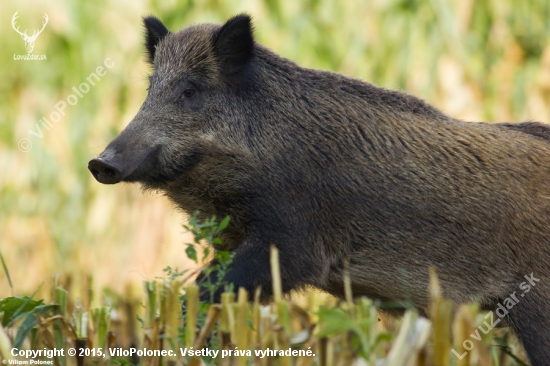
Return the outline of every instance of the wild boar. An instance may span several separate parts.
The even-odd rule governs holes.
[[[239,15],[222,25],[198,23],[171,34],[157,18],[145,17],[147,53],[153,68],[148,95],[137,115],[99,157],[88,162],[91,173],[100,183],[138,182],[147,189],[162,191],[187,214],[198,210],[203,217],[230,215],[232,220],[223,235],[224,248],[236,254],[226,280],[253,293],[261,285],[264,300],[272,296],[269,257],[270,243],[279,247],[284,292],[312,286],[343,297],[342,271],[348,259],[354,295],[383,300],[408,300],[425,315],[428,308],[428,267],[436,267],[444,295],[457,304],[475,301],[492,310],[501,300],[515,294],[518,300],[507,316],[534,365],[544,365],[550,357],[550,128],[540,123],[499,124],[467,122],[448,116],[418,98],[402,92],[389,90],[335,73],[303,68],[254,41],[250,16]],[[526,282],[526,275],[532,283],[529,293],[519,286]]]

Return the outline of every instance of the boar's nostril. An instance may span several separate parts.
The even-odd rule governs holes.
[[[122,178],[122,173],[120,169],[114,165],[107,162],[99,158],[91,160],[88,165],[88,168],[97,181],[104,184],[115,184],[120,182]]]

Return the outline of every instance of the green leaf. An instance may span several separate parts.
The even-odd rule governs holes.
[[[393,336],[391,333],[387,333],[383,332],[383,333],[378,334],[375,340],[374,345],[377,345],[384,341],[387,342],[391,342],[392,338],[393,340]]]
[[[335,308],[331,309],[327,308],[321,308],[318,313],[319,318],[320,330],[317,337],[324,337],[337,334],[351,330],[356,326],[353,321],[347,313],[341,309]]]
[[[36,308],[36,307],[44,304],[43,300],[34,300],[30,297],[26,296],[21,296],[19,297],[9,297],[4,299],[0,301],[0,312],[4,312],[4,316],[2,322],[2,327],[6,327],[20,314],[28,313]]]
[[[251,330],[256,331],[256,328],[255,330],[252,322],[249,318],[247,321],[246,320],[248,326]]]
[[[25,340],[27,336],[37,324],[37,320],[33,313],[26,313],[26,318],[18,329],[14,345],[15,348],[20,348]]]
[[[14,321],[21,318],[25,318],[21,325],[18,329],[14,345],[15,348],[20,348],[30,332],[33,330],[37,323],[37,320],[35,314],[39,314],[43,315],[47,314],[50,310],[54,310],[60,306],[56,304],[50,304],[48,305],[39,305],[33,308],[31,311],[21,314],[14,319]]]
[[[203,251],[203,255],[202,262],[204,263],[207,259],[210,253],[210,247],[206,246],[208,247],[205,247]]]
[[[198,263],[197,254],[195,247],[193,244],[188,244],[187,248],[186,249],[186,254],[188,258],[192,260],[196,263]]]
[[[230,221],[230,216],[226,216],[220,223],[218,227],[218,231],[221,231],[225,229],[228,225]]]

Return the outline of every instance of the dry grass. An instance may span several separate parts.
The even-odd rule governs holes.
[[[198,288],[194,283],[185,287],[185,316],[181,317],[180,298],[181,280],[145,281],[145,309],[127,293],[122,297],[102,296],[111,306],[89,307],[79,301],[71,301],[71,297],[59,283],[52,288],[52,304],[57,304],[47,312],[35,312],[28,317],[36,319],[35,330],[20,338],[28,319],[24,316],[4,330],[0,326],[0,354],[8,359],[24,361],[30,357],[22,356],[12,357],[9,352],[13,348],[33,350],[53,349],[64,350],[64,354],[37,358],[52,361],[57,365],[103,365],[131,363],[150,366],[165,365],[297,365],[330,365],[441,366],[454,365],[491,366],[518,365],[525,356],[514,341],[504,347],[497,347],[494,336],[507,334],[501,331],[479,332],[488,316],[479,312],[477,305],[463,305],[458,310],[454,325],[451,326],[452,304],[442,297],[435,272],[431,273],[431,321],[419,317],[414,310],[407,310],[400,321],[387,327],[379,320],[376,305],[366,298],[353,300],[349,288],[346,296],[349,300],[339,302],[325,295],[313,292],[301,299],[306,303],[290,301],[281,295],[280,273],[277,248],[272,247],[272,270],[275,297],[270,305],[261,305],[257,300],[249,304],[247,290],[239,289],[237,297],[232,293],[223,293],[221,303],[203,309],[198,297]],[[131,349],[138,351],[148,350],[165,351],[165,354],[130,354]],[[195,355],[191,351],[206,350],[214,353]],[[94,294],[90,293],[87,302],[92,302]],[[478,341],[472,336],[478,330]],[[70,354],[71,349],[76,351],[76,356]]]

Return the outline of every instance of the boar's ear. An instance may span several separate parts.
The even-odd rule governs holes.
[[[240,14],[230,19],[218,30],[214,36],[214,50],[220,62],[223,72],[230,74],[237,72],[249,61],[253,53],[254,44],[253,33],[250,16],[245,14]]]
[[[153,16],[148,16],[143,19],[145,28],[145,45],[147,52],[148,57],[148,61],[153,64],[156,47],[163,38],[170,33],[161,21],[157,18]]]

